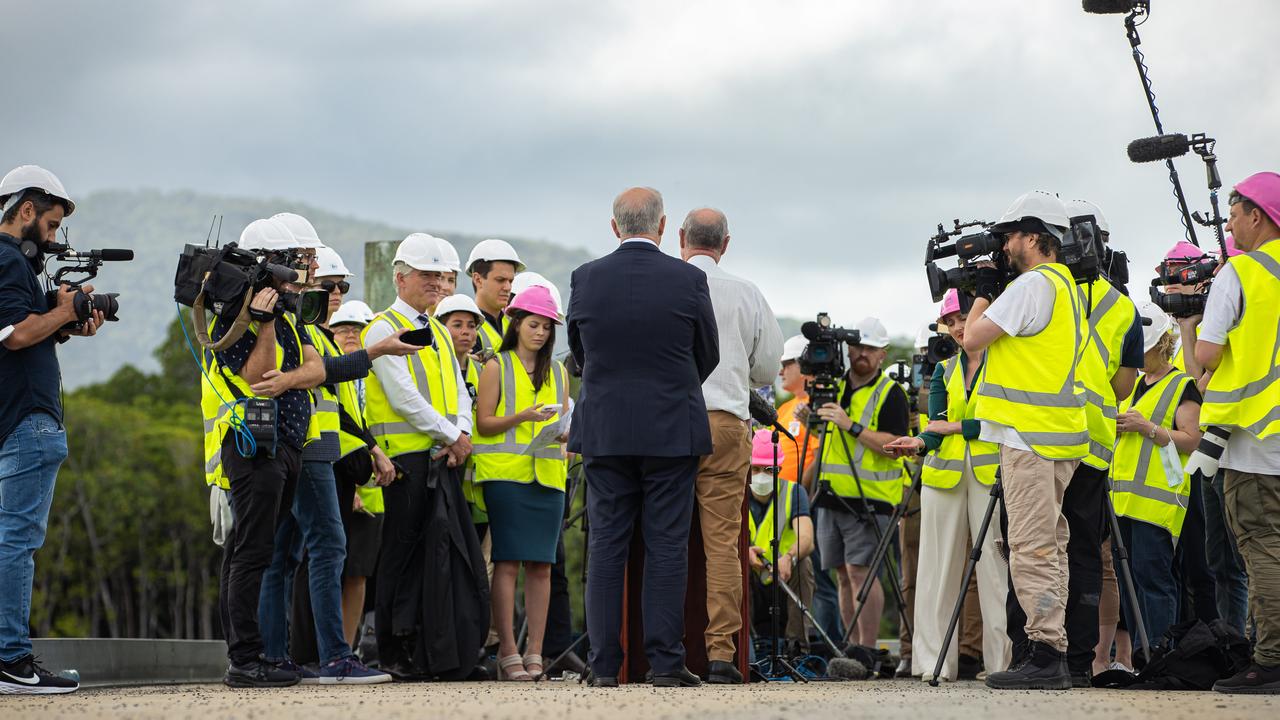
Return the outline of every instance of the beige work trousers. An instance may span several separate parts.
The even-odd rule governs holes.
[[[695,492],[706,562],[707,607],[708,621],[704,636],[708,661],[732,662],[734,655],[734,636],[742,628],[742,578],[739,551],[744,497],[750,465],[751,441],[748,423],[727,412],[712,411],[708,413],[713,443],[713,452],[700,460]]]

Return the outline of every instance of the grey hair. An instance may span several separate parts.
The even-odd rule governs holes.
[[[403,261],[397,261],[393,263],[394,276],[397,278],[410,274],[413,270],[408,264]]]
[[[682,227],[685,242],[689,247],[701,249],[719,250],[728,236],[727,218],[723,212],[714,208],[707,207],[693,210],[687,215]],[[695,216],[708,211],[714,214],[714,220],[707,222],[698,220]]]
[[[639,201],[626,198],[630,191],[625,191],[616,198],[613,204],[613,218],[624,239],[629,236],[657,234],[664,214],[662,194],[656,189],[645,187],[641,189],[648,191]]]

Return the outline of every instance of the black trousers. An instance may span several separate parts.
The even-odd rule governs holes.
[[[566,555],[563,532],[561,533],[556,552],[556,558],[551,570],[550,589],[550,597],[544,641],[544,656],[549,662],[569,648],[572,643],[572,619],[568,579],[566,571]]]
[[[1108,522],[1107,472],[1081,463],[1074,474],[1064,496],[1062,511],[1067,520],[1070,534],[1068,549],[1069,579],[1065,626],[1068,642],[1067,659],[1070,670],[1075,673],[1091,671],[1095,648],[1099,640],[1099,604],[1102,585],[1102,563],[1101,548]],[[1013,646],[1013,656],[1016,660],[1028,650],[1025,632],[1026,617],[1017,599],[1016,588],[1011,585],[1007,601],[1007,631]]]
[[[382,489],[385,505],[382,546],[376,573],[375,629],[380,660],[384,666],[393,663],[408,663],[413,659],[406,654],[408,642],[415,639],[420,626],[419,613],[421,605],[420,591],[424,570],[424,533],[430,495],[437,490],[438,478],[428,451],[397,456],[396,461],[404,469],[404,476]]]
[[[261,452],[253,458],[243,458],[235,448],[233,436],[229,433],[221,451],[222,467],[230,482],[230,502],[234,520],[232,532],[226,541],[220,578],[219,608],[230,661],[239,665],[255,660],[265,651],[258,622],[259,599],[263,574],[271,562],[277,525],[291,512],[293,495],[301,470],[301,450],[278,445],[274,459]]]
[[[1192,485],[1182,532],[1175,550],[1175,565],[1181,580],[1183,600],[1179,620],[1199,619],[1207,623],[1220,618],[1218,606],[1216,581],[1207,560],[1207,528],[1204,501],[1204,483],[1197,475],[1187,480]],[[1149,638],[1153,645],[1160,638]]]

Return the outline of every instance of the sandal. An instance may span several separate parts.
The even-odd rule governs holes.
[[[532,679],[537,680],[545,673],[543,656],[536,654],[526,654],[523,658],[523,664],[525,669]],[[536,671],[532,668],[537,668]]]
[[[532,676],[525,670],[523,660],[519,654],[513,654],[499,659],[499,679],[513,681],[532,681]]]

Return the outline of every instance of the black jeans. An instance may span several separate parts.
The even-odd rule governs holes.
[[[229,433],[221,451],[222,467],[230,482],[230,502],[234,520],[232,531],[225,544],[220,581],[219,608],[230,661],[235,664],[243,664],[257,659],[265,651],[258,622],[259,599],[263,575],[271,561],[277,525],[291,512],[293,494],[301,471],[301,451],[285,445],[278,445],[274,459],[261,452],[253,458],[243,458],[236,449],[233,436]]]

